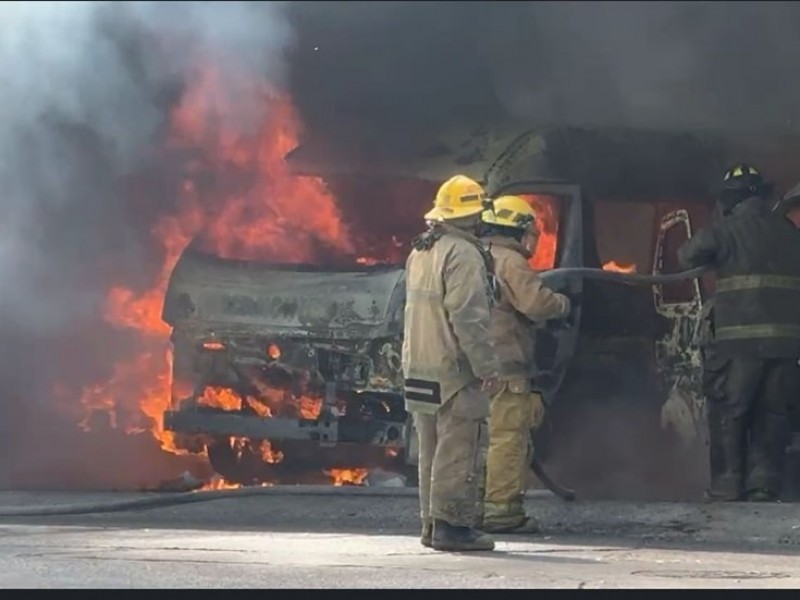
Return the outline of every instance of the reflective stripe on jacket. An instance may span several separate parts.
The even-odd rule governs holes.
[[[715,326],[716,339],[725,342],[773,339],[800,340],[800,277],[769,275],[746,275],[721,278],[717,281],[716,304],[719,308]]]

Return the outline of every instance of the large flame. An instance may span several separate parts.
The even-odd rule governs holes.
[[[226,97],[224,84],[217,71],[205,71],[199,81],[184,97],[174,114],[173,143],[181,148],[204,148],[204,160],[191,164],[184,185],[185,197],[193,212],[201,210],[202,245],[208,250],[224,258],[280,260],[290,262],[312,261],[320,255],[320,242],[342,252],[353,253],[353,245],[334,198],[320,178],[291,176],[283,157],[297,146],[300,132],[299,119],[289,98],[264,86],[256,86],[250,93],[260,98],[263,111],[258,120],[259,124],[252,133],[236,132],[219,126],[236,114],[235,98]],[[209,186],[202,183],[210,170],[218,180]]]
[[[170,407],[171,373],[170,327],[161,320],[162,305],[170,273],[186,246],[195,238],[202,249],[226,258],[259,259],[288,262],[311,262],[324,253],[352,254],[354,247],[335,200],[319,178],[291,176],[283,157],[298,144],[300,122],[289,98],[265,86],[236,86],[238,93],[244,88],[260,100],[261,113],[248,130],[224,126],[236,120],[236,98],[231,98],[218,71],[204,70],[187,90],[173,114],[168,150],[186,156],[176,211],[159,220],[151,231],[153,242],[162,251],[163,261],[149,288],[140,291],[122,283],[109,291],[104,317],[113,326],[133,332],[135,350],[127,360],[116,363],[108,381],[84,388],[81,399],[87,425],[92,414],[99,411],[109,414],[112,425],[130,432],[149,430],[167,452],[177,453],[172,433],[162,430],[162,415]],[[207,390],[201,402],[222,408],[239,408],[242,400],[226,390]],[[299,411],[306,419],[318,416],[322,400],[298,398]],[[275,463],[283,458],[268,446],[262,449],[265,460]],[[261,416],[271,416],[271,405],[258,404]],[[339,475],[331,474],[333,481],[339,481]]]

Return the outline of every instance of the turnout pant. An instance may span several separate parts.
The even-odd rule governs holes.
[[[423,523],[430,523],[434,519],[443,520],[452,525],[474,527],[478,524],[478,506],[481,499],[479,491],[487,441],[487,418],[489,410],[489,396],[476,385],[466,387],[445,402],[436,414],[413,413],[419,444],[419,488],[420,512]]]
[[[491,398],[489,424],[489,445],[486,466],[483,512],[483,522],[500,526],[515,526],[526,519],[523,501],[528,479],[529,466],[532,455],[531,430],[541,423],[544,409],[541,396],[537,393],[528,391],[527,386],[516,390],[514,384],[507,383]]]
[[[737,498],[744,492],[760,489],[779,495],[780,491],[785,454],[790,435],[789,405],[800,392],[800,367],[795,359],[763,359],[743,358],[723,359],[713,355],[704,366],[704,391],[708,399],[710,445],[711,493]]]

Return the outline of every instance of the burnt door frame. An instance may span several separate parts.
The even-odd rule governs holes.
[[[671,326],[665,335],[655,339],[655,354],[657,367],[662,371],[677,369],[690,371],[694,368],[699,368],[699,352],[694,343],[694,331],[703,303],[702,294],[699,277],[690,281],[692,297],[689,301],[670,302],[665,300],[664,284],[653,285],[653,294],[654,308],[658,315],[671,322]],[[685,227],[687,242],[693,235],[690,214],[684,207],[667,213],[661,217],[653,258],[653,274],[663,274],[665,258],[665,244],[668,232],[679,226]]]

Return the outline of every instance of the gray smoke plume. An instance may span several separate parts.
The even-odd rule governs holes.
[[[314,131],[322,131],[338,118],[351,117],[369,122],[368,127],[429,128],[450,120],[490,123],[501,117],[515,117],[539,124],[634,126],[776,133],[800,130],[800,82],[795,74],[800,41],[795,31],[800,14],[800,4],[787,2],[492,2],[354,2],[300,3],[292,7],[299,40],[292,77],[297,100]]]
[[[141,259],[142,250],[118,186],[121,179],[144,167],[165,121],[171,104],[201,57],[224,72],[228,67],[250,73],[279,86],[285,77],[283,52],[292,36],[283,14],[283,3],[207,2],[5,2],[0,5],[0,111],[0,182],[3,222],[0,228],[0,275],[5,283],[0,306],[6,318],[25,322],[31,329],[48,330],[70,322],[73,317],[96,311],[102,291],[86,284],[101,269],[117,271]],[[247,96],[241,95],[241,117],[246,124]]]
[[[159,216],[173,210],[181,164],[171,164],[155,152],[164,146],[169,117],[186,86],[196,79],[199,65],[215,67],[222,77],[233,71],[281,88],[286,76],[284,53],[293,40],[282,2],[4,2],[0,4],[0,211],[0,273],[3,283],[0,299],[0,456],[0,484],[77,485],[131,485],[131,477],[158,478],[160,450],[120,431],[108,432],[109,438],[87,436],[78,431],[75,414],[81,387],[106,380],[116,359],[130,357],[134,340],[108,326],[103,319],[103,303],[112,284],[140,290],[148,289],[164,261],[152,239],[151,228]],[[227,125],[247,127],[255,113],[262,114],[261,98],[236,89],[237,113]],[[66,385],[72,396],[58,399],[52,391],[55,383]]]

